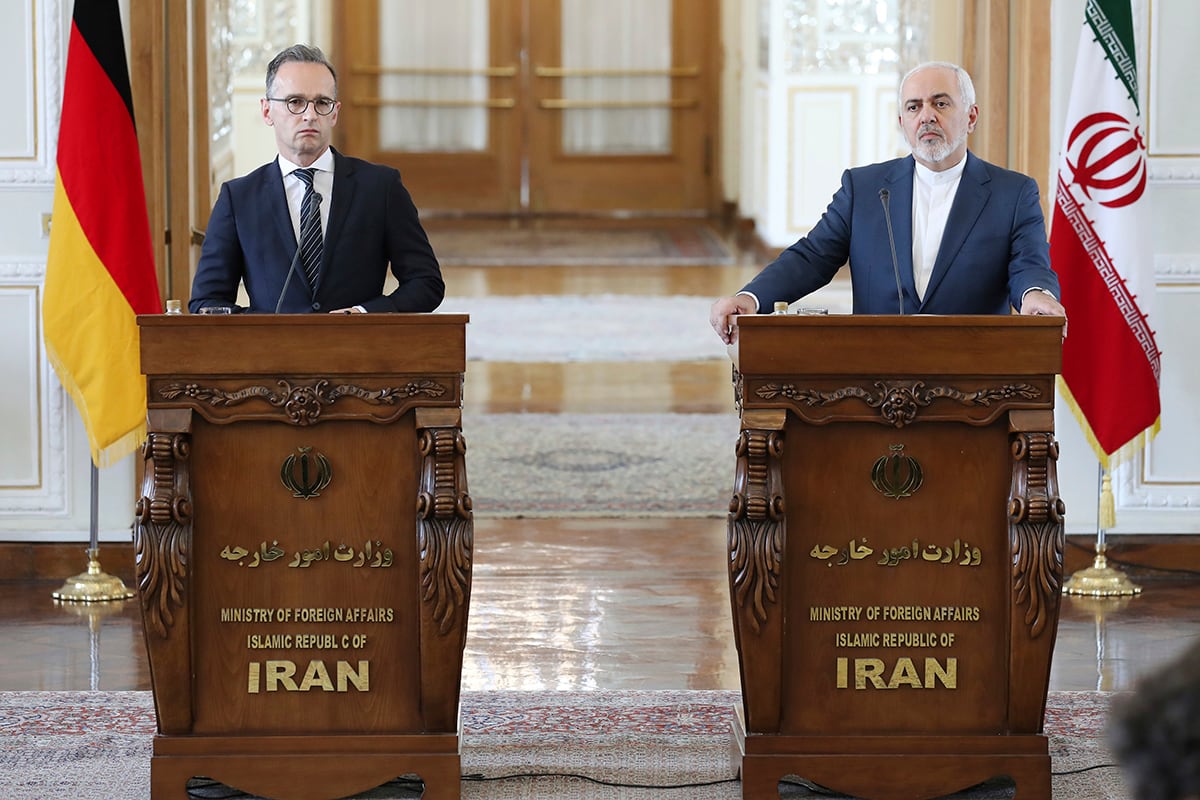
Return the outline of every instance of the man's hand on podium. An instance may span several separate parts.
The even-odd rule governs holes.
[[[1048,291],[1037,289],[1031,289],[1023,295],[1020,311],[1021,315],[1037,315],[1060,316],[1064,318],[1063,337],[1067,336],[1067,324],[1066,320],[1067,314],[1064,306]]]
[[[731,344],[736,341],[737,331],[734,316],[744,314],[753,314],[757,312],[755,298],[745,294],[741,294],[719,299],[712,305],[710,312],[710,323],[724,343]]]

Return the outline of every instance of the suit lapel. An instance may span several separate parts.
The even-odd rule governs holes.
[[[984,208],[990,195],[989,183],[990,177],[982,162],[968,152],[966,164],[951,208],[935,262],[925,294],[925,304],[931,298],[949,270],[952,263],[962,248]]]
[[[897,162],[896,166],[889,170],[885,180],[890,195],[889,204],[889,212],[892,222],[896,254],[896,262],[905,298],[917,298],[912,261],[912,218],[914,159],[910,156]],[[888,257],[890,265],[890,242],[888,242]]]
[[[331,148],[334,158],[334,180],[333,195],[325,235],[321,271],[321,281],[333,263],[333,254],[335,243],[339,241],[355,194],[357,183],[353,161],[347,159],[337,151]]]

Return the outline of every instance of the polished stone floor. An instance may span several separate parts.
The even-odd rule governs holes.
[[[724,566],[724,525],[722,520],[480,519],[476,521],[476,561],[463,682],[464,689],[738,689],[739,683]],[[56,603],[50,595],[62,582],[0,584],[0,690],[150,689],[137,601],[85,605]],[[1143,594],[1129,599],[1064,598],[1050,685],[1051,690],[1115,690],[1129,688],[1138,676],[1200,639],[1200,585],[1195,581],[1142,580]]]
[[[476,519],[475,564],[463,688],[470,689],[739,689],[725,568],[725,521],[718,519],[489,519]],[[0,690],[150,689],[137,602],[59,606],[50,597],[60,581],[0,584]],[[728,412],[732,405],[727,362],[683,364],[472,364],[468,373],[465,412]],[[1064,599],[1050,686],[1052,690],[1127,689],[1141,674],[1200,639],[1200,581],[1149,579],[1140,597],[1124,600]],[[740,265],[724,267],[480,268],[447,270],[448,291],[458,296],[576,293],[715,296],[733,291],[758,269],[745,257]],[[470,376],[488,370],[486,393],[474,389]],[[670,391],[660,386],[666,374]]]

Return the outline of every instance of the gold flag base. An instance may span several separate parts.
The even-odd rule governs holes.
[[[98,559],[99,554],[98,549],[88,549],[88,565],[87,572],[67,579],[61,588],[52,593],[53,598],[60,601],[89,603],[106,602],[131,598],[135,593],[127,588],[121,579],[104,573]]]
[[[1138,595],[1141,591],[1141,587],[1134,584],[1120,571],[1108,566],[1103,545],[1098,544],[1093,566],[1075,572],[1064,585],[1063,594],[1097,597],[1112,597]]]

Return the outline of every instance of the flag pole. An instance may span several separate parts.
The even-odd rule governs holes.
[[[91,464],[91,486],[90,545],[87,551],[88,561],[87,571],[67,579],[62,587],[52,593],[53,598],[60,601],[90,603],[123,600],[134,596],[134,592],[128,589],[119,577],[109,575],[103,572],[99,560],[98,523],[99,486],[98,469],[94,461]]]
[[[1106,529],[1115,525],[1115,505],[1109,473],[1101,463],[1098,468],[1099,497],[1097,527],[1096,553],[1092,567],[1075,572],[1063,586],[1064,594],[1098,597],[1113,597],[1138,595],[1142,590],[1120,571],[1108,565],[1106,555]]]

